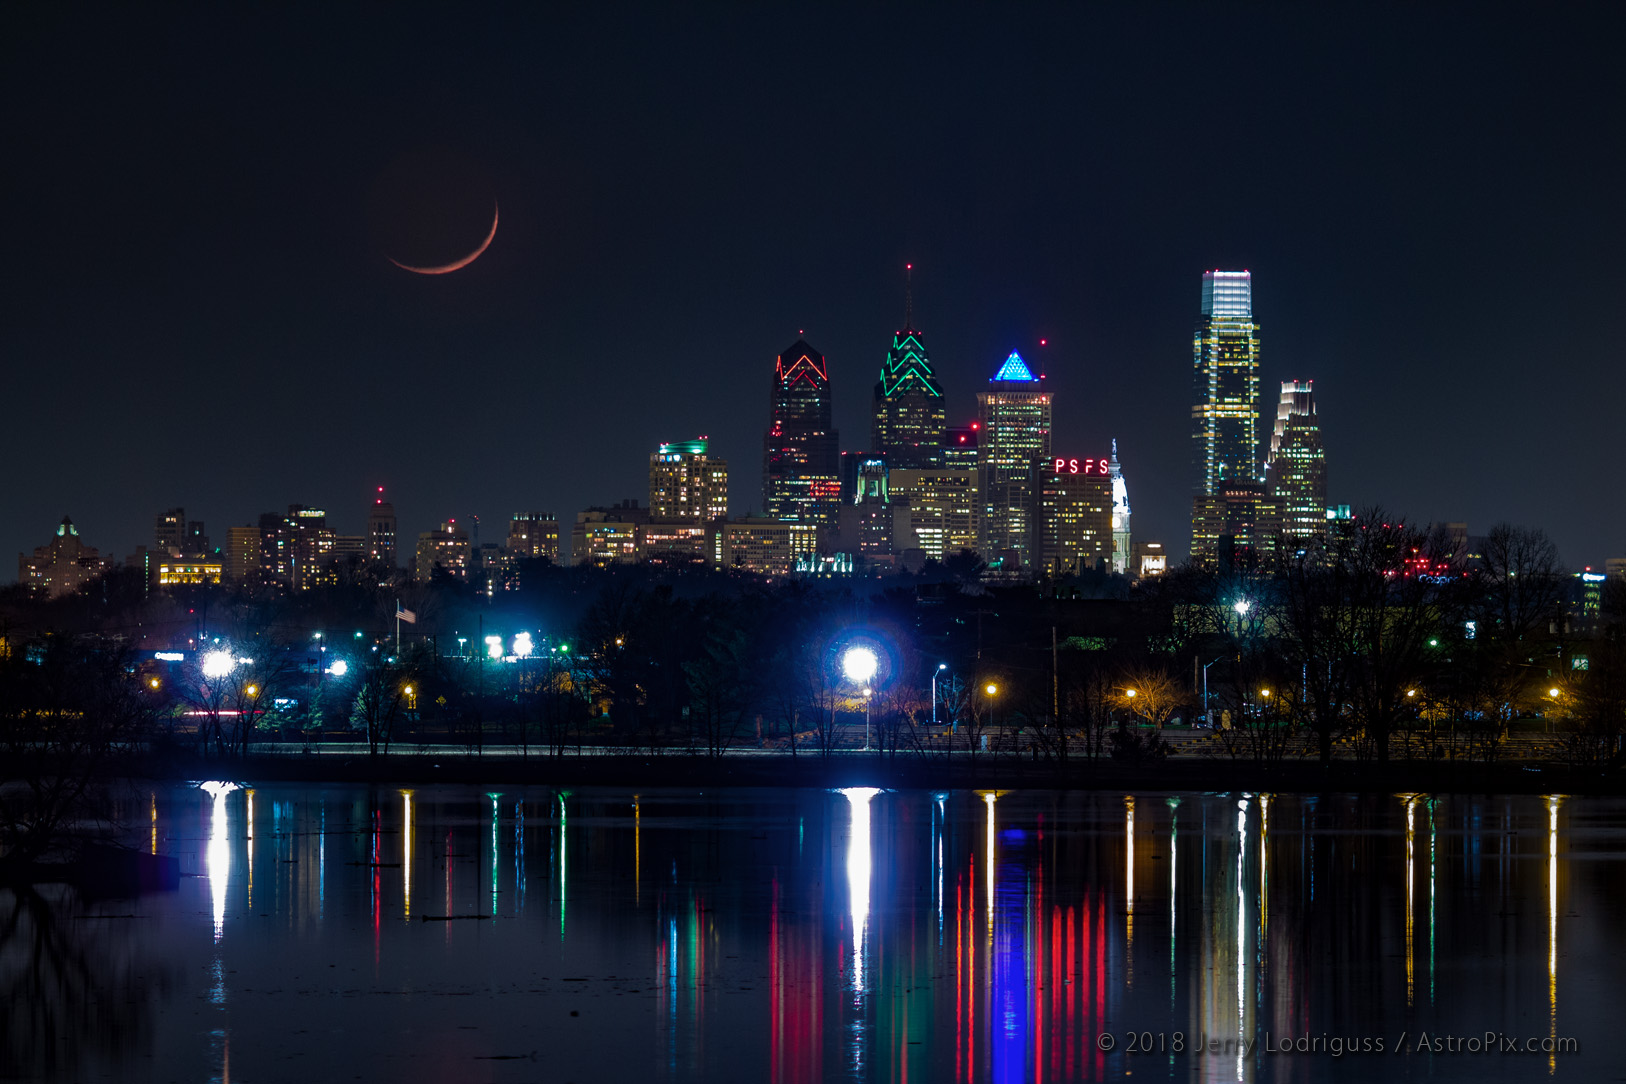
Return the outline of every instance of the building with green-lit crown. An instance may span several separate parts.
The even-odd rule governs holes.
[[[905,327],[895,334],[875,387],[871,452],[885,459],[890,469],[922,469],[941,466],[946,417],[942,387],[936,378],[920,334],[912,327],[912,303],[906,303]]]

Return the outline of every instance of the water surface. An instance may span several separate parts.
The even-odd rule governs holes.
[[[140,846],[180,857],[184,878],[177,892],[93,904],[0,895],[8,932],[0,953],[8,1000],[4,1069],[11,1077],[84,1080],[697,1081],[989,1081],[1138,1079],[1263,1080],[1513,1080],[1618,1077],[1626,1056],[1612,1046],[1626,955],[1626,801],[1594,798],[814,791],[409,788],[214,785],[153,790],[125,815]]]

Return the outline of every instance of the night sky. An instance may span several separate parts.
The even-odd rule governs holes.
[[[801,332],[828,356],[843,449],[867,448],[871,389],[903,309],[903,266],[915,263],[915,318],[947,390],[951,425],[973,418],[976,392],[1013,347],[1049,374],[1059,454],[1098,455],[1118,437],[1139,539],[1162,539],[1181,555],[1189,542],[1191,339],[1203,269],[1250,268],[1262,338],[1262,416],[1273,417],[1277,381],[1313,377],[1327,450],[1330,500],[1487,528],[1498,519],[1546,527],[1574,566],[1626,554],[1619,423],[1626,396],[1621,320],[1626,289],[1626,82],[1607,15],[1485,14],[1472,7],[1285,12],[1240,5],[1167,7],[1109,17],[1087,8],[760,11],[730,4],[524,17],[449,7],[436,19],[388,6],[138,12],[13,4],[0,17],[6,263],[0,324],[9,466],[0,504],[0,555],[40,546],[66,511],[90,543],[120,559],[151,539],[154,514],[180,504],[223,546],[226,527],[297,502],[325,507],[339,531],[360,534],[372,486],[386,485],[400,515],[403,559],[420,530],[479,513],[485,541],[501,541],[508,515],[647,498],[647,456],[657,443],[707,434],[730,463],[732,511],[757,509],[772,361]],[[483,239],[495,204],[502,223],[488,252],[452,275],[416,276],[391,264],[454,260]]]

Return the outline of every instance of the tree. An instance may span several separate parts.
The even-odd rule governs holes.
[[[1142,665],[1126,670],[1114,697],[1114,706],[1132,715],[1146,719],[1151,726],[1159,730],[1185,699],[1183,690],[1164,668],[1154,665]]]
[[[1481,554],[1479,580],[1482,589],[1481,604],[1486,620],[1480,627],[1480,634],[1496,641],[1515,645],[1541,631],[1558,613],[1566,582],[1556,546],[1543,530],[1498,523],[1485,536]]]
[[[0,883],[28,881],[35,862],[105,823],[111,815],[101,780],[110,764],[149,730],[152,714],[128,651],[79,637],[54,636],[31,651],[14,651],[0,657]]]

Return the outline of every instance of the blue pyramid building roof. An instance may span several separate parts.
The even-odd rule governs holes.
[[[1019,353],[1013,350],[993,377],[992,381],[1025,382],[1035,382],[1039,379],[1034,375]]]

